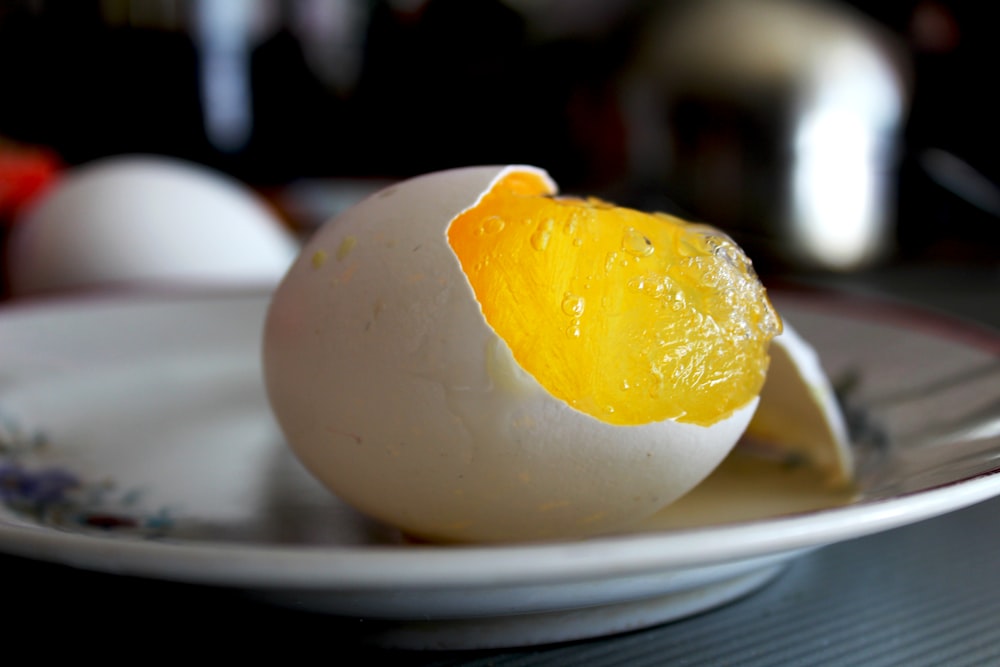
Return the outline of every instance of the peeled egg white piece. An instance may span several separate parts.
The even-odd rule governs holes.
[[[551,395],[516,364],[507,345],[490,329],[445,234],[452,219],[472,205],[509,169],[540,171],[530,167],[477,167],[433,173],[396,184],[368,198],[317,230],[274,294],[266,322],[263,351],[266,386],[273,411],[290,445],[306,468],[338,496],[362,512],[420,538],[437,541],[486,542],[570,538],[619,531],[651,515],[701,482],[731,450],[752,416],[756,399],[724,420],[707,427],[669,421],[636,426],[614,426],[577,411]]]
[[[771,360],[758,408],[746,432],[746,440],[753,447],[765,450],[784,459],[799,460],[822,473],[833,486],[847,484],[853,477],[853,457],[845,418],[817,351],[784,319],[782,333],[772,339],[770,349]]]
[[[210,168],[177,159],[156,156],[128,155],[101,159],[69,170],[15,222],[8,245],[8,289],[14,296],[98,287],[145,284],[170,285],[277,285],[298,252],[298,242],[267,204],[246,185]]]

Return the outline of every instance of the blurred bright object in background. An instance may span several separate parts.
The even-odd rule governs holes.
[[[635,135],[631,148],[633,174],[644,183],[660,182],[682,206],[734,233],[753,255],[771,255],[798,267],[848,270],[870,265],[892,253],[896,176],[909,97],[908,69],[898,45],[872,22],[842,6],[818,2],[781,0],[713,0],[693,3],[651,22],[640,46],[627,103]]]
[[[228,153],[243,149],[249,141],[252,131],[252,93],[251,89],[248,34],[256,7],[253,3],[240,0],[203,0],[193,5],[195,34],[200,54],[199,90],[201,95],[206,135],[211,143],[221,151]]]
[[[9,294],[15,296],[97,288],[146,286],[189,287],[275,286],[292,261],[299,247],[293,235],[257,194],[236,180],[199,165],[176,159],[152,156],[126,155],[98,160],[67,171],[16,218],[9,236],[6,259]]]
[[[365,185],[462,165],[532,163],[547,169],[568,192],[585,192],[641,210],[662,210],[725,227],[754,258],[758,271],[864,268],[881,260],[980,260],[995,266],[1000,230],[988,191],[1000,183],[1000,161],[993,130],[1000,107],[990,85],[1000,49],[988,3],[947,0],[907,0],[883,3],[856,0],[249,0],[9,0],[0,3],[0,61],[18,63],[4,71],[0,135],[53,150],[69,166],[127,152],[170,155],[218,169],[254,187],[280,205],[306,190],[309,206]],[[300,201],[283,211],[297,228]],[[305,224],[337,211],[324,204]]]

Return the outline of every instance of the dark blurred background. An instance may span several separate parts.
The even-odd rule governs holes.
[[[0,0],[0,154],[40,147],[66,167],[117,153],[148,152],[177,156],[219,168],[268,193],[294,191],[303,184],[362,185],[442,168],[482,163],[532,163],[550,170],[565,191],[604,196],[628,205],[659,208],[720,224],[751,249],[760,268],[851,271],[886,262],[943,261],[1000,266],[998,104],[994,89],[998,47],[990,4],[968,0],[856,0],[852,2],[743,2],[761,7],[758,20],[726,21],[726,3],[659,0]],[[809,207],[830,212],[853,196],[846,183],[862,173],[857,204],[831,225],[875,230],[837,255],[825,255],[832,241],[787,242],[806,228],[832,224],[810,219]],[[803,127],[831,104],[853,116],[849,124],[816,124],[808,142]],[[819,146],[836,145],[840,152],[859,144],[855,165],[836,171]],[[817,182],[832,189],[802,204]],[[838,79],[837,102],[824,91]]]

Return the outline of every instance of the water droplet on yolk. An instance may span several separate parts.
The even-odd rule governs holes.
[[[654,248],[650,239],[632,227],[628,227],[625,231],[622,242],[622,249],[626,252],[637,257],[644,257],[650,255],[654,252]]]
[[[578,317],[583,314],[585,306],[585,301],[583,297],[567,292],[564,296],[562,303],[562,308],[565,313],[573,317]]]
[[[448,241],[460,262],[489,325],[507,343],[517,363],[555,397],[606,423],[636,425],[670,419],[707,426],[721,420],[759,394],[767,370],[769,340],[781,330],[780,321],[745,255],[728,237],[705,225],[691,224],[664,214],[646,214],[593,199],[550,197],[545,182],[530,172],[510,172],[473,206],[454,219],[448,229]]]

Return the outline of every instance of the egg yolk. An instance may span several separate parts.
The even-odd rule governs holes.
[[[670,419],[707,426],[725,418],[759,394],[768,368],[768,342],[782,326],[746,256],[728,237],[708,226],[689,223],[665,214],[647,214],[592,199],[552,197],[545,182],[533,173],[513,172],[498,180],[476,205],[460,214],[448,227],[448,241],[472,287],[488,325],[508,344],[516,361],[552,395],[603,422],[633,426]]]

